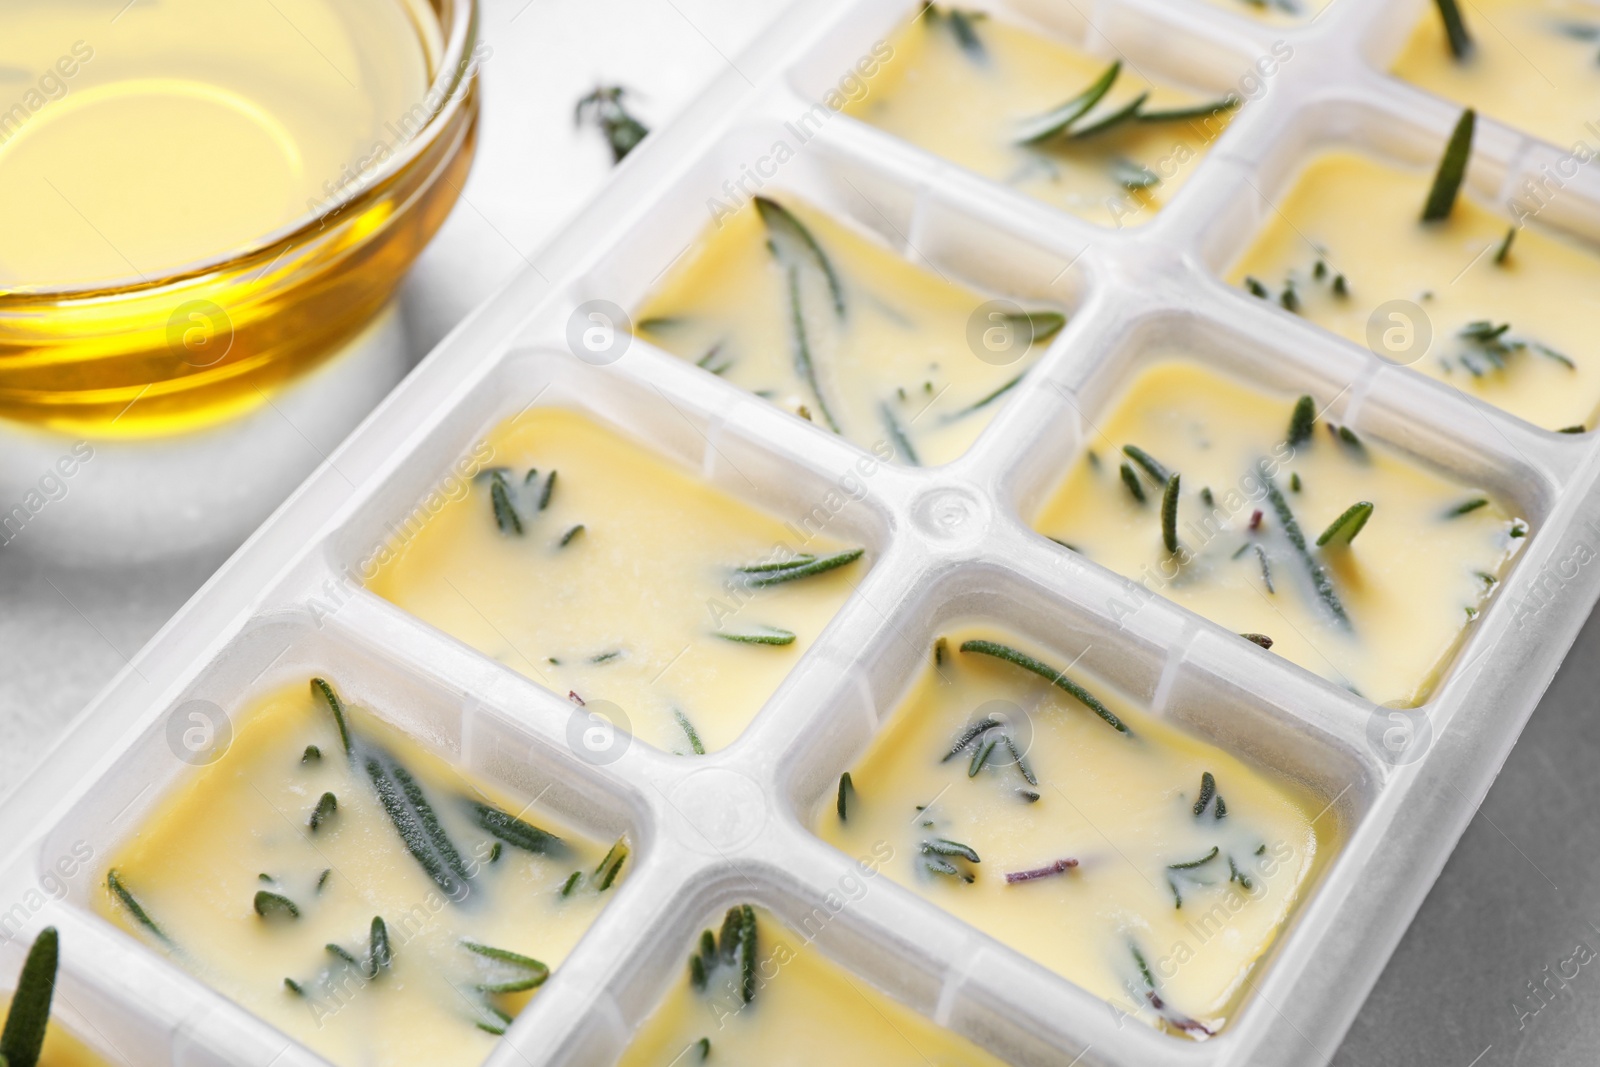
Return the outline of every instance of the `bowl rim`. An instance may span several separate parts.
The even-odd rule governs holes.
[[[443,101],[414,135],[393,150],[389,158],[340,187],[325,201],[257,239],[207,258],[192,260],[151,275],[136,275],[68,285],[0,287],[0,306],[75,301],[142,295],[209,275],[225,267],[270,254],[274,263],[306,233],[323,228],[325,220],[384,186],[406,170],[437,143],[445,131],[451,129],[457,116],[476,99],[472,90],[478,64],[479,0],[397,0],[413,17],[422,9],[431,10],[437,18],[443,6],[448,17],[439,21],[446,33],[433,76],[419,103],[437,95]]]

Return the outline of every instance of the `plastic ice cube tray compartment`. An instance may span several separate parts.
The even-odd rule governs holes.
[[[915,10],[906,0],[840,0],[792,9],[671,127],[651,137],[577,220],[429,357],[118,676],[0,811],[9,830],[0,858],[1,971],[13,974],[32,932],[50,922],[64,931],[58,1013],[85,1040],[141,1064],[318,1064],[321,1060],[95,915],[88,905],[108,858],[186,766],[166,741],[184,704],[204,699],[237,716],[267,687],[315,673],[457,764],[545,805],[601,839],[629,832],[635,856],[615,898],[490,1057],[489,1064],[610,1064],[673,981],[697,931],[728,904],[751,899],[814,936],[819,950],[929,1017],[1017,1064],[1291,1065],[1329,1059],[1600,592],[1597,436],[1547,433],[1333,336],[1219,281],[1310,152],[1335,140],[1420,165],[1436,159],[1458,110],[1383,73],[1424,10],[1423,0],[1336,0],[1314,21],[1274,25],[1219,6],[1175,0],[1019,0],[996,13],[1198,92],[1244,91],[1249,99],[1173,200],[1150,224],[1117,232],[1088,225],[840,115],[828,115],[789,161],[761,163],[826,89]],[[1144,1026],[884,877],[852,893],[855,861],[817,840],[806,825],[897,703],[944,626],[976,616],[1009,626],[1214,744],[1301,781],[1327,801],[1339,842],[1251,981],[1235,1018],[1214,1040],[1190,1042]],[[363,590],[373,557],[432,493],[459,491],[455,465],[487,429],[532,404],[576,407],[738,497],[867,547],[868,569],[848,602],[734,745],[690,759],[623,742],[610,763],[580,757],[581,710]],[[1036,535],[1023,521],[1079,449],[1085,426],[1151,354],[1172,349],[1290,396],[1307,392],[1365,438],[1513,501],[1532,524],[1527,544],[1421,710],[1423,742],[1396,761],[1379,741],[1390,709],[1376,707],[1157,597],[1129,616],[1111,608],[1133,584]],[[578,305],[597,298],[632,308],[742,180],[745,192],[795,193],[918,259],[995,295],[1068,308],[1072,318],[967,454],[941,469],[897,468],[639,340],[610,362],[580,360],[567,339]],[[1561,151],[1489,121],[1481,124],[1470,190],[1496,203]],[[1580,173],[1538,221],[1592,239],[1600,234],[1600,177]]]

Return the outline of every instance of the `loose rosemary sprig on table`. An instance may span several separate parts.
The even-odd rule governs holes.
[[[577,101],[574,110],[574,127],[579,127],[587,123],[596,127],[603,135],[613,155],[613,164],[620,163],[651,131],[628,111],[624,103],[628,90],[619,85],[599,86]]]
[[[59,960],[59,936],[56,927],[45,927],[38,935],[31,946],[19,975],[0,1039],[0,1067],[36,1067],[46,1037]]]
[[[1475,110],[1466,108],[1462,113],[1446,145],[1421,215],[1422,222],[1436,222],[1445,220],[1450,216],[1465,176],[1470,158],[1475,125]],[[1441,0],[1449,4],[1453,0]]]
[[[992,656],[1035,674],[1071,695],[1119,732],[1131,737],[1131,731],[1106,705],[1064,673],[1019,650],[994,641],[976,639],[963,642],[959,651]]]

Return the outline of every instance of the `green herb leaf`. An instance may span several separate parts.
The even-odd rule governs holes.
[[[461,856],[442,828],[430,803],[413,777],[394,760],[372,752],[366,758],[365,769],[383,807],[405,846],[447,898],[459,903],[467,894],[470,875]]]
[[[1071,124],[1088,113],[1107,93],[1120,74],[1121,60],[1114,62],[1080,93],[1049,111],[1022,122],[1017,129],[1016,143],[1022,145],[1035,145],[1063,134]]]
[[[313,834],[319,831],[320,826],[337,813],[337,797],[331,792],[325,792],[319,800],[309,818],[309,829]]]
[[[1488,505],[1488,498],[1478,497],[1466,501],[1446,511],[1444,517],[1448,519],[1463,516]]]
[[[1100,135],[1138,119],[1142,108],[1149,95],[1149,91],[1143,91],[1123,106],[1105,115],[1090,125],[1067,132],[1068,140],[1078,141]]]
[[[500,841],[531,854],[540,855],[550,854],[557,855],[566,852],[565,844],[559,837],[518,818],[492,805],[475,800],[468,800],[467,804],[473,822],[476,826]]]
[[[1434,0],[1445,29],[1450,52],[1455,59],[1460,60],[1468,56],[1473,49],[1473,42],[1465,26],[1461,11],[1456,0]]]
[[[1216,785],[1214,775],[1209,771],[1202,772],[1199,795],[1193,807],[1193,814],[1197,817],[1203,814],[1216,793]]]
[[[1168,478],[1162,500],[1161,513],[1163,543],[1169,553],[1176,553],[1179,548],[1177,533],[1177,516],[1179,497],[1180,474],[1174,472]]]
[[[939,420],[941,425],[947,425],[983,409],[1007,393],[1022,381],[1025,372],[1011,379],[983,397],[961,409],[942,415]],[[1040,339],[1035,335],[1036,342]]]
[[[686,736],[690,743],[692,751],[697,755],[704,755],[706,751],[702,742],[694,726],[681,710],[674,709],[673,713],[675,720]]]
[[[1266,464],[1263,460],[1258,467],[1267,496],[1291,544],[1307,569],[1319,597],[1331,613],[1342,623],[1349,625],[1348,615],[1334,588],[1325,568],[1311,556],[1304,536],[1286,500],[1266,469]]]
[[[800,263],[808,262],[821,272],[826,281],[837,317],[843,318],[846,310],[845,300],[841,281],[827,254],[809,229],[789,210],[770,198],[757,196],[754,203],[766,230],[770,253],[781,263],[789,267],[792,280]]]
[[[490,491],[492,510],[497,527],[502,534],[522,535],[524,531],[520,518],[511,500],[508,484],[503,475],[496,471],[491,478]]]
[[[515,952],[464,939],[460,943],[463,948],[481,957],[503,964],[520,973],[515,977],[505,981],[482,983],[475,987],[481,992],[491,994],[522,992],[540,986],[548,979],[550,972],[548,966],[536,959]]]
[[[328,704],[336,723],[342,744],[348,757],[352,750],[350,734],[341,700],[328,682],[321,678],[312,678],[310,683],[314,694],[320,694]]]
[[[1421,216],[1423,222],[1441,221],[1449,217],[1466,174],[1471,152],[1475,123],[1475,110],[1466,108],[1462,113],[1450,137],[1438,168]],[[1453,0],[1440,0],[1442,6],[1447,3],[1453,8]]]
[[[1311,396],[1305,394],[1297,400],[1291,416],[1287,442],[1293,448],[1312,440],[1316,414],[1315,402]]]
[[[603,892],[609,889],[615,880],[630,853],[625,838],[619,838],[603,858],[593,874],[594,881],[598,892]]]
[[[1154,171],[1142,164],[1125,158],[1118,158],[1111,161],[1110,167],[1113,179],[1125,189],[1132,191],[1154,187],[1160,183],[1161,179]]]
[[[853,782],[849,772],[844,772],[839,779],[836,807],[837,813],[841,822],[847,821],[847,811],[849,798],[854,794]]]
[[[393,955],[386,925],[381,917],[375,915],[371,922],[369,936],[369,949],[367,972],[369,978],[374,978],[392,966]]]
[[[558,541],[558,548],[564,548],[571,544],[574,539],[585,532],[586,528],[585,525],[580,523],[573,526],[566,531]]]
[[[1168,864],[1168,870],[1191,870],[1203,866],[1218,856],[1220,850],[1218,846],[1214,846],[1209,852],[1198,859]]]
[[[1240,106],[1243,98],[1231,93],[1216,100],[1194,105],[1182,107],[1141,111],[1137,117],[1139,122],[1150,123],[1163,123],[1208,118],[1218,113],[1231,111]]]
[[[776,646],[785,646],[795,643],[796,633],[779,628],[764,625],[760,625],[753,629],[744,632],[714,631],[714,635],[724,640],[736,643]]]
[[[906,431],[900,424],[893,410],[887,402],[881,402],[879,406],[880,415],[896,454],[911,466],[921,466],[920,461]]]
[[[1337,517],[1323,532],[1316,541],[1317,547],[1323,547],[1331,543],[1349,545],[1364,527],[1374,511],[1374,506],[1372,502],[1361,501],[1352,505]]]
[[[36,1067],[45,1040],[59,959],[59,939],[56,927],[45,927],[31,945],[19,976],[3,1031],[0,1035],[0,1063],[8,1067]]]
[[[150,916],[122,881],[116,868],[111,868],[107,874],[107,887],[117,899],[130,913],[134,919],[158,939],[169,946],[173,945],[172,941]]]
[[[1120,474],[1122,481],[1137,503],[1144,504],[1146,497],[1137,474],[1131,464],[1124,462],[1120,465]]]
[[[300,918],[300,910],[294,902],[284,895],[267,890],[258,890],[254,897],[253,904],[255,912],[264,919],[269,919],[275,916],[293,920]]]
[[[577,101],[574,111],[574,125],[591,124],[601,132],[611,151],[614,165],[621,162],[649,133],[649,128],[628,112],[623,102],[627,92],[623,86],[597,86],[594,90]]]
[[[1131,736],[1131,731],[1107,706],[1062,672],[1012,647],[992,641],[976,639],[965,641],[960,647],[960,652],[981,654],[998,658],[1044,678],[1052,684],[1068,693],[1118,731]]]
[[[843,433],[832,414],[822,393],[808,339],[801,293],[798,267],[790,265],[787,270],[790,317],[794,363],[798,374],[810,388],[825,422],[836,433]]]
[[[1494,264],[1503,266],[1507,263],[1513,242],[1518,228],[1514,225],[1508,228],[1504,237],[1498,246],[1493,259]]]
[[[1157,485],[1166,485],[1172,472],[1148,453],[1136,445],[1129,444],[1123,446],[1122,452],[1140,466],[1152,479]]]

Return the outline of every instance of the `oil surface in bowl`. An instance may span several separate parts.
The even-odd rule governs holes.
[[[180,266],[232,252],[317,209],[378,155],[396,150],[428,88],[430,59],[418,24],[403,0],[276,0],[272,3],[219,4],[205,0],[85,5],[23,0],[8,6],[0,68],[15,75],[0,81],[0,197],[13,208],[6,241],[0,243],[0,287],[71,287],[161,275]]]
[[[1418,220],[1430,187],[1431,174],[1389,165],[1356,153],[1339,151],[1313,158],[1278,203],[1271,220],[1230,273],[1229,278],[1396,363],[1418,370],[1550,431],[1588,426],[1600,401],[1600,351],[1590,326],[1600,309],[1600,255],[1533,225],[1522,225],[1508,238],[1509,222],[1461,195],[1447,220],[1425,224]]]
[[[1190,362],[1168,358],[1139,373],[1099,424],[1094,438],[1034,520],[1034,528],[1139,584],[1111,609],[1126,618],[1158,594],[1238,632],[1269,638],[1271,650],[1378,703],[1423,701],[1468,625],[1478,614],[1529,528],[1487,493],[1453,484],[1315,417],[1315,404],[1262,394]],[[1166,482],[1178,476],[1172,502],[1175,549],[1166,544]],[[1294,428],[1300,410],[1308,421]]]
[[[650,341],[876,453],[894,455],[900,463],[936,465],[953,459],[967,449],[1065,320],[1061,311],[991,300],[941,274],[919,267],[787,196],[781,201],[757,200],[719,221],[639,310],[639,331]]]
[[[1226,126],[1236,99],[1199,100],[1193,94],[1147,82],[1128,65],[1120,65],[1104,94],[1094,96],[1111,60],[1081,53],[998,19],[930,7],[889,39],[892,54],[867,80],[866,93],[848,103],[843,112],[987,177],[1100,224],[1120,227],[1145,222],[1174,195],[1207,147]]]
[[[1226,1025],[1259,957],[1269,949],[1336,830],[1321,803],[1286,780],[1276,780],[1144,713],[996,626],[964,625],[940,638],[930,664],[819,820],[816,832],[852,855],[881,840],[895,851],[884,873],[997,939],[1151,1025],[1202,1039]],[[1021,653],[1045,678],[1002,657]],[[1100,706],[1099,713],[1065,688],[1078,687]]]
[[[825,958],[812,943],[783,927],[764,910],[743,906],[731,910],[718,931],[707,930],[691,955],[688,969],[643,1025],[620,1062],[620,1067],[692,1067],[703,1062],[800,1067],[823,1064],[845,1067],[999,1067],[1000,1061],[893,1000]]]
[[[843,545],[824,531],[846,497],[832,492],[823,506],[790,523],[745,506],[572,411],[535,407],[498,428],[487,441],[495,465],[480,472],[470,492],[415,528],[408,525],[369,587],[387,599],[565,697],[583,701],[593,712],[663,750],[685,753],[720,748],[738,736],[866,573],[859,546]]]
[[[541,810],[476,783],[361,710],[345,708],[342,727],[323,690],[303,683],[266,697],[242,722],[225,753],[178,786],[110,864],[97,910],[246,1008],[342,1066],[420,1064],[480,1064],[512,1018],[593,921],[627,858],[624,844],[611,852],[556,825]]]

